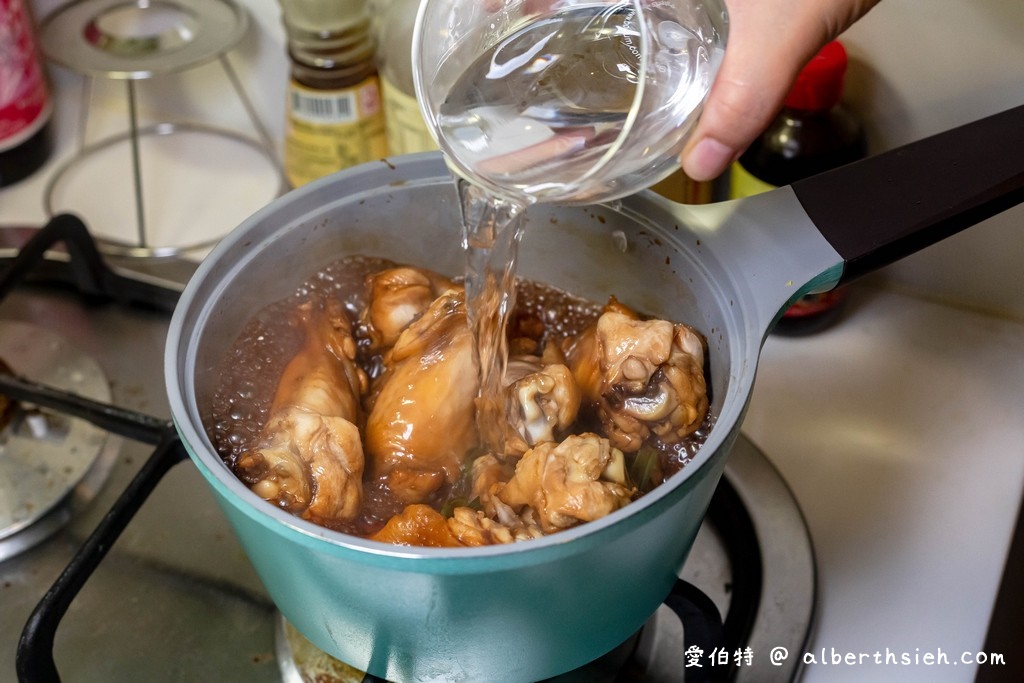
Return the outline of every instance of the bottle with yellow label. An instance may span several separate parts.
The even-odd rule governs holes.
[[[434,150],[438,147],[420,111],[413,84],[412,55],[412,36],[420,0],[387,0],[380,20],[377,59],[380,75],[389,153],[395,155]]]
[[[698,182],[689,177],[680,168],[670,175],[649,188],[656,193],[678,203],[692,205],[710,203],[717,200],[716,193],[716,184],[712,182]]]
[[[825,46],[802,70],[787,97],[779,114],[730,169],[730,197],[739,198],[767,191],[863,158],[866,154],[866,138],[860,122],[841,102],[847,63],[846,50],[838,40]],[[794,335],[813,333],[826,327],[838,318],[849,291],[845,287],[826,292],[802,297],[785,312],[774,330],[777,334]]]
[[[286,107],[284,165],[289,184],[296,187],[344,168],[385,157],[387,153],[384,119],[370,18],[365,0],[280,0],[291,66]]]

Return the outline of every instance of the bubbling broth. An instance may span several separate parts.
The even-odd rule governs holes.
[[[330,529],[379,540],[415,545],[477,545],[530,539],[595,519],[631,502],[683,467],[704,441],[710,427],[703,337],[684,324],[648,319],[616,301],[591,302],[538,282],[518,280],[505,334],[507,369],[484,426],[479,424],[480,378],[475,342],[468,324],[463,280],[365,255],[341,259],[311,276],[288,298],[269,304],[247,323],[218,369],[217,387],[204,424],[221,458],[251,489],[270,503]]]

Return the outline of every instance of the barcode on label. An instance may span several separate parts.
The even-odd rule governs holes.
[[[292,90],[290,94],[292,115],[297,118],[314,123],[347,123],[355,121],[357,116],[355,97],[354,92],[321,94]]]

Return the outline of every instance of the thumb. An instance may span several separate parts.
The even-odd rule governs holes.
[[[712,180],[723,172],[771,122],[800,71],[824,44],[835,37],[873,4],[851,0],[773,0],[732,0],[728,2],[730,14],[729,38],[723,62],[707,99],[700,119],[680,157],[684,172],[696,181]]]

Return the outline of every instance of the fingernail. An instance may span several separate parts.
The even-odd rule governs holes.
[[[735,158],[735,150],[712,138],[702,138],[686,156],[683,161],[683,169],[687,176],[696,181],[709,181],[719,176]]]

